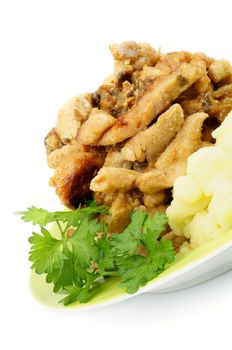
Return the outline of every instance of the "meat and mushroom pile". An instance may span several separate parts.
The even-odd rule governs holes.
[[[109,46],[115,61],[113,74],[105,79],[102,85],[93,93],[85,93],[66,102],[59,112],[56,127],[51,130],[45,139],[48,165],[55,170],[50,182],[63,203],[70,208],[75,208],[92,197],[97,203],[110,205],[111,216],[107,217],[110,232],[121,232],[129,222],[131,211],[138,208],[152,213],[165,211],[172,198],[172,187],[176,178],[185,174],[188,156],[201,147],[213,144],[211,133],[221,123],[232,108],[232,66],[228,61],[211,59],[202,53],[191,53],[183,51],[164,54],[145,43],[125,42],[121,44]]]

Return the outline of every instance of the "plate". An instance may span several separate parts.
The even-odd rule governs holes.
[[[111,277],[107,279],[106,283],[102,284],[100,292],[86,304],[81,304],[78,302],[65,307],[57,302],[63,297],[53,293],[51,284],[47,284],[45,280],[45,275],[36,275],[32,270],[30,277],[30,285],[32,293],[37,300],[43,304],[51,307],[71,309],[91,309],[108,305],[125,300],[144,293],[164,293],[178,290],[193,286],[208,280],[225,272],[232,268],[232,230],[221,235],[199,247],[186,255],[176,257],[175,261],[164,270],[160,275],[150,282],[144,287],[140,288],[135,294],[127,294],[119,287],[120,279]]]

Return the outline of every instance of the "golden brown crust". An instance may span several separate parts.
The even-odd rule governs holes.
[[[63,162],[69,157],[75,156],[76,154],[80,152],[84,152],[87,150],[85,146],[81,144],[76,141],[72,142],[74,143],[70,143],[62,147],[55,150],[47,155],[47,162],[49,166],[50,167],[54,169],[55,169]]]
[[[88,118],[82,125],[79,129],[78,132],[77,136],[77,140],[84,145],[90,145],[97,144],[99,139],[100,139],[103,134],[116,123],[116,120],[111,115],[96,108],[93,108]]]
[[[102,167],[98,173],[91,182],[90,189],[95,192],[102,192],[107,193],[118,192],[128,192],[136,187],[136,180],[139,174],[133,170],[130,170],[122,168],[106,167]]]
[[[217,83],[222,80],[232,75],[232,66],[228,61],[224,60],[218,60],[216,61],[210,65],[208,70],[209,76],[213,81]]]
[[[76,208],[82,203],[91,197],[90,183],[93,178],[104,163],[104,157],[101,155],[97,155],[93,153],[81,152],[75,154],[75,156],[68,157],[60,164],[56,170],[54,175],[51,180],[51,184],[56,187],[56,193],[60,198],[63,204],[70,208]]]

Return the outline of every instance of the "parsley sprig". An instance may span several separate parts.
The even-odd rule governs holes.
[[[46,210],[32,206],[26,211],[18,213],[25,222],[29,222],[39,226],[40,232],[33,232],[29,239],[30,246],[29,259],[32,263],[32,267],[38,275],[45,273],[47,283],[53,283],[53,292],[66,295],[59,301],[65,305],[78,301],[82,303],[88,302],[99,291],[107,276],[120,276],[120,286],[128,293],[134,293],[164,270],[165,266],[174,260],[175,253],[171,241],[159,238],[167,222],[167,217],[163,214],[156,214],[151,217],[147,213],[140,211],[133,212],[130,223],[122,233],[112,235],[109,239],[107,225],[103,222],[97,219],[100,214],[108,215],[107,206],[97,206],[95,202],[91,202],[86,207],[71,211],[50,212]],[[50,223],[55,223],[60,234],[59,238],[53,236],[48,227]]]

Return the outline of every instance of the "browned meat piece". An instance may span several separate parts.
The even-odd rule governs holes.
[[[195,82],[189,90],[191,90],[194,95],[197,94],[202,94],[207,93],[211,86],[211,81],[208,76],[206,71],[199,80]]]
[[[148,171],[143,174],[140,175],[137,180],[137,186],[141,192],[146,193],[152,193],[159,192],[165,189],[173,187],[172,186],[170,179],[166,177],[166,174],[162,171],[156,168],[152,170]]]
[[[214,98],[218,99],[222,99],[226,97],[228,97],[232,98],[232,84],[226,84],[228,85],[224,85],[217,89],[214,93]]]
[[[182,63],[178,69],[170,75],[156,79],[147,89],[146,93],[139,99],[138,103],[125,114],[118,117],[116,124],[103,135],[99,142],[100,145],[106,145],[115,144],[124,140],[142,130],[165,109],[169,106],[172,101],[176,99],[179,95],[195,82],[200,77],[198,68],[190,63]]]
[[[201,77],[189,88],[190,96],[194,97],[194,96],[205,93],[209,90],[211,89],[211,81],[209,77],[208,78],[208,73],[207,69],[208,65],[208,58],[205,56],[204,56],[198,54],[194,54],[191,62],[197,66],[200,69],[201,73]]]
[[[109,234],[122,232],[129,223],[132,210],[140,205],[142,200],[141,192],[134,190],[136,191],[132,191],[125,193],[100,193],[96,192],[94,195],[95,200],[100,204],[104,204],[111,205],[110,210],[111,216],[101,216],[101,219],[105,219],[108,224]]]
[[[116,198],[117,197],[117,193],[107,193],[97,192],[93,192],[93,197],[97,204],[102,205],[102,204],[111,205]]]
[[[103,167],[93,179],[90,185],[90,189],[95,192],[99,192],[110,193],[119,191],[122,192],[127,192],[136,187],[135,183],[138,175],[138,173],[133,170],[124,169],[124,168]]]
[[[220,100],[219,105],[218,111],[217,111],[212,115],[219,121],[217,122],[221,123],[223,122],[225,118],[232,109],[232,98],[230,97],[225,97],[224,99]]]
[[[49,166],[50,167],[55,169],[56,168],[67,158],[71,156],[75,156],[74,157],[80,152],[85,152],[87,149],[87,147],[81,144],[76,141],[72,141],[74,142],[66,145],[65,145],[61,148],[55,150],[49,154],[47,156],[47,162]]]
[[[185,51],[180,51],[178,52],[172,52],[165,54],[161,54],[160,60],[158,62],[156,66],[156,68],[167,69],[167,66],[169,70],[168,74],[169,74],[174,71],[183,63],[190,63],[193,57],[193,54],[190,53]]]
[[[109,205],[113,203],[116,199],[118,195],[118,193],[117,192],[111,193],[93,192],[94,198],[98,204],[104,204]],[[142,194],[139,190],[136,189],[123,194],[126,196],[127,203],[128,201],[132,207],[135,207],[141,204],[142,202],[143,195]]]
[[[119,193],[113,203],[110,209],[110,216],[106,216],[105,219],[108,224],[108,228],[110,233],[118,233],[122,232],[129,223],[130,222],[130,218],[133,207],[127,199],[127,195],[123,193]]]
[[[148,66],[144,66],[142,72],[141,70],[140,77],[139,75],[140,80],[145,82],[148,81],[152,81],[162,76],[166,76],[166,75],[170,74],[171,70],[170,69],[167,65],[164,64],[159,66],[159,62],[156,66],[152,67]]]
[[[199,94],[196,98],[190,98],[180,101],[181,106],[183,109],[186,115],[194,114],[195,113],[204,111],[204,112],[209,114],[212,115],[220,111],[221,107],[219,101],[216,100],[213,96],[213,90],[209,89],[206,93]]]
[[[113,149],[109,151],[105,159],[104,166],[105,167],[116,167],[128,169],[131,169],[132,165],[132,162],[125,160],[122,155],[120,149],[114,148]]]
[[[88,118],[79,129],[77,138],[79,142],[83,144],[83,145],[87,145],[96,144],[103,134],[105,132],[116,123],[116,120],[111,115],[96,108],[94,108],[90,113]]]
[[[66,102],[60,110],[58,114],[57,122],[56,126],[56,130],[61,139],[65,142],[70,140],[75,139],[78,130],[83,121],[86,119],[92,108],[91,98],[91,94],[86,93],[73,98]]]
[[[160,56],[159,51],[154,50],[150,45],[146,43],[142,43],[138,44],[138,43],[131,41],[127,41],[129,42],[124,42],[120,44],[119,45],[115,44],[110,45],[110,49],[116,61],[126,61],[126,63],[133,65],[138,69],[142,69],[141,68],[146,65],[149,66],[154,66],[158,60]]]
[[[82,203],[86,200],[91,198],[90,182],[104,163],[104,156],[101,154],[97,154],[84,152],[80,152],[66,158],[61,162],[57,168],[53,177],[51,178],[50,183],[52,186],[56,187],[56,193],[60,198],[63,204],[70,208],[76,208]]]
[[[169,191],[161,191],[161,192],[146,194],[144,194],[143,200],[145,207],[149,208],[153,208],[161,205],[169,203],[171,199],[171,195]]]
[[[56,131],[55,128],[52,128],[47,135],[44,140],[46,151],[47,154],[49,154],[54,151],[60,149],[63,145],[63,144]]]
[[[141,191],[146,193],[157,192],[167,188],[171,188],[176,178],[185,174],[186,170],[187,160],[188,157],[201,146],[201,133],[203,122],[209,116],[204,113],[197,113],[187,117],[181,129],[175,138],[161,155],[155,164],[155,168],[138,176],[137,183],[138,187]]]
[[[210,66],[208,70],[209,77],[216,83],[232,75],[232,66],[228,61],[224,60],[218,60],[213,63]]]
[[[160,59],[156,65],[151,67],[145,65],[142,70],[139,76],[139,79],[143,81],[152,81],[160,77],[169,75],[170,74],[178,68],[181,64],[181,63],[187,62],[191,62],[191,61],[194,56],[193,54],[183,51],[179,51],[181,52],[174,52],[162,55],[161,53]]]
[[[154,162],[157,158],[165,149],[180,129],[182,125],[184,120],[184,116],[182,108],[177,104],[175,104],[172,106],[158,118],[157,122],[150,127],[145,130],[140,132],[134,136],[125,144],[121,150],[121,154],[122,158],[128,161],[135,162],[133,161],[144,162],[146,158],[149,163]]]
[[[152,207],[146,207],[140,204],[138,200],[134,200],[131,198],[129,193],[119,193],[113,203],[110,209],[111,216],[104,217],[109,225],[109,230],[110,234],[113,233],[118,233],[122,232],[129,223],[131,214],[133,210],[139,210],[148,212],[150,215],[154,215],[156,213],[165,213],[168,205],[162,205],[158,204]]]
[[[205,54],[201,52],[195,52],[194,54],[194,58],[195,57],[199,59],[203,59],[205,61],[207,68],[208,69],[211,64],[215,62],[215,59],[211,57],[210,57]]]
[[[213,91],[213,97],[211,96],[217,104],[217,108],[212,108],[214,109],[209,110],[209,112],[213,117],[217,119],[218,123],[218,127],[222,121],[223,123],[223,121],[227,115],[232,109],[232,83],[227,84],[226,82],[226,84],[221,86],[215,91]]]

